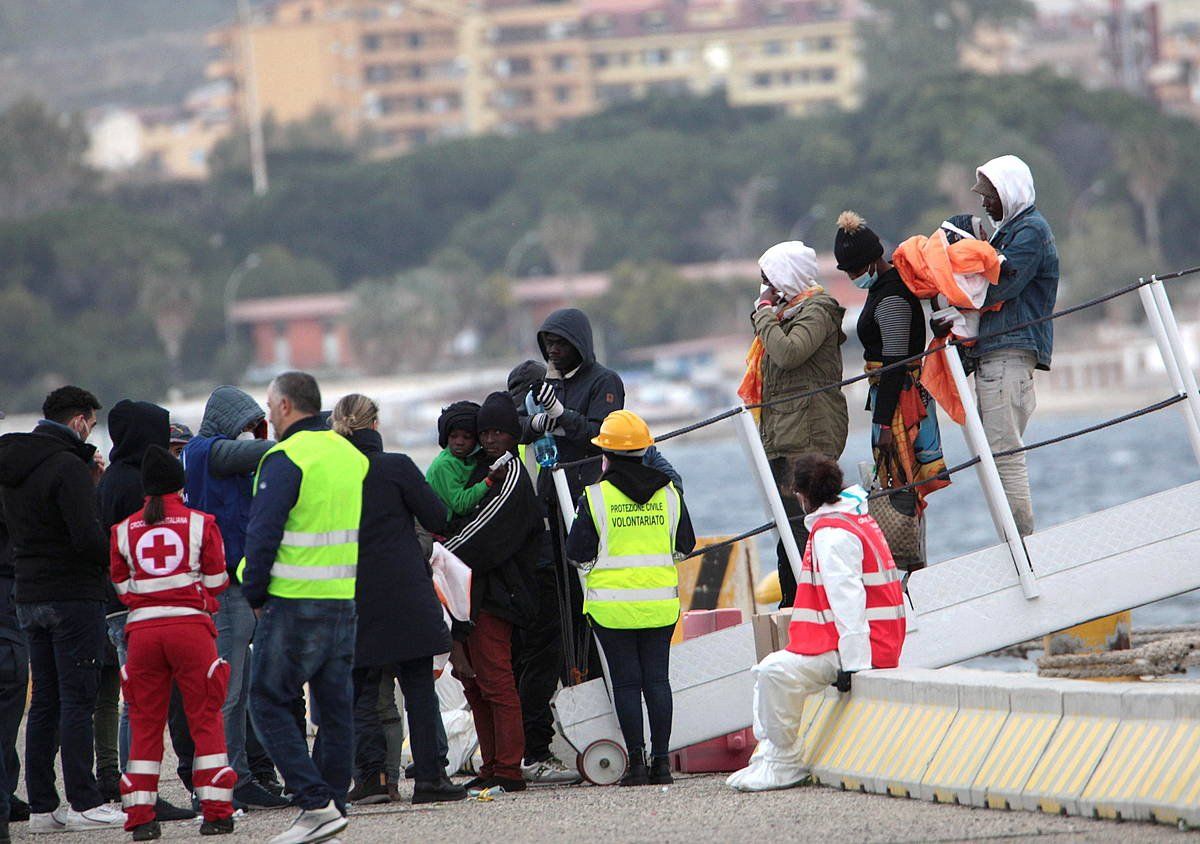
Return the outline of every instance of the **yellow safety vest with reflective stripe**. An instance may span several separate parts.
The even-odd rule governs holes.
[[[586,577],[584,612],[599,626],[620,629],[641,629],[667,626],[675,623],[679,617],[678,578],[673,554],[681,507],[679,495],[672,483],[660,488],[646,504],[637,504],[608,481],[586,487],[585,497],[599,536],[598,558]]]
[[[298,496],[285,524],[283,537],[270,572],[269,595],[295,599],[354,599],[358,556],[358,532],[362,506],[363,484],[369,465],[367,458],[344,437],[332,431],[300,431],[277,444],[264,455],[263,460],[276,452],[283,452],[301,470],[302,478]],[[256,476],[255,493],[259,489]]]

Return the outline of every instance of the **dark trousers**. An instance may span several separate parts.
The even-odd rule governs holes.
[[[12,598],[13,582],[12,578],[0,578],[0,762],[4,767],[4,775],[0,779],[0,793],[15,794],[20,776],[21,765],[16,746],[21,722],[24,716],[29,685],[29,653],[24,634],[21,630]]]
[[[74,810],[84,811],[104,803],[93,773],[93,721],[105,635],[104,607],[101,601],[67,601],[59,602],[17,604],[17,613],[29,646],[33,690],[26,728],[25,779],[32,813],[52,812],[60,805],[53,760],[60,749],[66,797]]]
[[[553,567],[541,567],[536,570],[538,611],[537,617],[530,626],[518,630],[514,638],[514,665],[523,717],[525,744],[524,760],[528,765],[551,758],[550,746],[555,732],[550,703],[563,673],[563,648],[559,606],[559,579]]]
[[[119,728],[120,670],[118,665],[105,664],[101,669],[96,706],[93,717],[95,760],[97,777],[105,770],[114,771],[121,770],[119,754]]]
[[[796,499],[793,490],[792,460],[786,456],[770,460],[770,467],[774,478],[779,488],[785,512],[791,523],[792,533],[800,554],[804,553],[808,538],[808,532],[803,519],[804,512]],[[777,544],[777,566],[781,591],[780,608],[790,608],[794,605],[797,585],[793,571],[781,539]]]
[[[367,667],[354,669],[355,707],[355,732],[358,748],[358,767],[364,780],[383,772],[386,764],[386,741],[379,719],[379,699],[381,683],[392,676],[399,682],[404,699],[410,744],[414,763],[414,778],[418,781],[436,781],[446,774],[446,762],[439,751],[438,731],[441,724],[440,709],[434,685],[432,656],[397,663],[388,667]]]
[[[246,723],[245,732],[245,747],[249,769],[254,778],[272,778],[276,775],[274,765],[259,739],[255,730],[247,707],[245,714]]]
[[[668,753],[673,711],[673,704],[669,676],[669,660],[670,642],[674,628],[674,624],[663,627],[640,629],[618,629],[595,626],[595,632],[604,650],[617,716],[631,758],[644,752],[645,744],[642,703],[644,696],[651,733],[651,755],[665,757]]]
[[[355,603],[351,600],[302,600],[271,597],[267,602],[258,621],[252,659],[250,709],[258,735],[295,797],[294,802],[301,809],[319,809],[332,801],[344,809],[353,766],[353,691],[352,672],[356,623]],[[314,714],[319,724],[319,739],[310,754],[303,727],[297,722],[293,707],[306,682],[310,687]]]

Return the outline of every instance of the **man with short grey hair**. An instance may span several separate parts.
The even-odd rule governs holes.
[[[267,393],[268,416],[278,442],[266,453],[258,469],[243,558],[238,570],[244,596],[259,616],[252,661],[250,707],[256,731],[302,811],[289,829],[272,839],[272,844],[296,844],[326,840],[348,826],[344,814],[353,761],[353,713],[352,672],[356,630],[355,593],[363,483],[369,465],[366,457],[347,439],[331,431],[320,416],[321,396],[316,380],[305,372],[286,372],[274,379]],[[320,742],[311,757],[304,733],[292,715],[291,706],[307,682],[319,720]]]

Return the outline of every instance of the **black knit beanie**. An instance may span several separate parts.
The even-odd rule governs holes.
[[[517,365],[509,374],[507,380],[507,388],[515,404],[519,406],[524,400],[532,385],[546,378],[547,368],[544,363],[532,360],[527,360]]]
[[[838,229],[835,238],[834,251],[838,270],[849,272],[862,270],[883,255],[883,247],[879,238],[866,224],[865,220],[854,211],[843,211],[839,216],[837,222]]]
[[[153,443],[147,448],[142,462],[141,473],[144,494],[149,496],[170,494],[181,490],[185,484],[185,471],[182,463],[167,450]]]
[[[476,418],[480,408],[480,404],[470,401],[459,401],[453,403],[442,410],[438,420],[438,429],[439,445],[443,448],[447,448],[450,431],[461,430],[467,431],[474,435],[478,433]]]
[[[487,397],[478,412],[477,423],[478,431],[498,430],[510,434],[515,438],[520,438],[521,430],[519,419],[511,397],[507,392],[494,392]]]

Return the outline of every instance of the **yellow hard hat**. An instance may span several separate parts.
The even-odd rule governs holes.
[[[756,603],[760,605],[778,604],[782,598],[782,593],[778,570],[771,571],[760,579],[756,585],[754,595]]]
[[[590,441],[595,445],[607,451],[640,451],[654,444],[654,440],[645,421],[639,416],[631,411],[622,409],[610,413],[603,421],[599,435]]]

